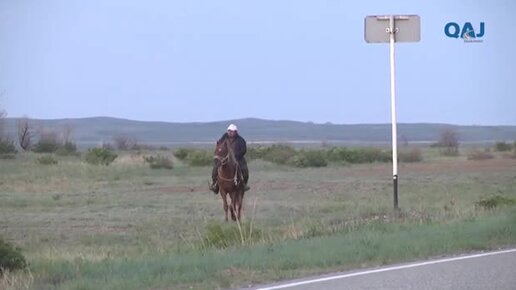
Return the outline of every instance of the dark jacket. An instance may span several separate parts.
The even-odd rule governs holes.
[[[247,149],[246,142],[243,137],[242,137],[237,133],[232,143],[229,137],[227,131],[219,140],[218,142],[224,142],[225,139],[228,139],[230,146],[232,146],[233,152],[234,150],[235,158],[239,161],[243,159],[245,154],[246,154]]]

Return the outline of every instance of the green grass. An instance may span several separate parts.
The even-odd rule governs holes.
[[[196,289],[233,287],[255,282],[298,277],[300,273],[310,274],[361,267],[372,266],[430,257],[443,254],[496,248],[500,244],[512,244],[516,238],[516,213],[512,211],[503,211],[496,216],[476,218],[448,223],[429,223],[421,225],[407,224],[404,220],[401,224],[377,222],[371,223],[357,229],[342,230],[332,235],[272,243],[258,244],[254,246],[235,247],[223,250],[206,250],[199,252],[178,253],[166,255],[151,254],[133,257],[108,257],[93,261],[78,256],[72,260],[36,261],[33,266],[35,272],[46,272],[44,284],[57,284],[56,289],[95,289],[95,285],[108,281],[106,289],[134,289],[166,287],[174,284],[177,289],[188,289],[192,286]]]
[[[190,167],[175,158],[171,152],[159,152],[174,162],[173,170],[152,170],[143,160],[144,153],[122,153],[110,166],[91,165],[74,156],[57,156],[58,164],[50,166],[36,164],[37,154],[19,154],[15,160],[0,160],[0,235],[19,246],[30,264],[30,274],[11,274],[23,285],[31,284],[34,289],[96,289],[102,284],[104,289],[198,289],[229,288],[304,275],[425,258],[443,254],[516,245],[514,205],[509,202],[497,202],[495,207],[479,207],[477,203],[495,196],[499,200],[516,200],[516,160],[497,158],[485,161],[468,161],[461,157],[441,158],[435,156],[417,164],[401,164],[400,169],[400,212],[392,211],[391,164],[331,165],[324,168],[294,168],[257,160],[249,162],[251,188],[244,200],[244,220],[240,227],[235,223],[224,224],[220,198],[207,190],[211,167]],[[423,151],[424,156],[433,152]]]

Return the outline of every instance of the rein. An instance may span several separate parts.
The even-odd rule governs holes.
[[[238,183],[238,173],[239,165],[237,161],[235,159],[233,151],[231,147],[227,144],[227,140],[226,139],[225,144],[225,145],[228,150],[228,152],[225,157],[222,158],[222,157],[215,155],[214,158],[220,161],[220,165],[219,165],[217,170],[218,174],[218,176],[221,180],[226,181],[228,182],[233,181],[236,186]],[[235,167],[235,173],[233,177],[234,178],[227,178],[223,176],[222,167],[228,164],[230,158]]]
[[[222,158],[219,156],[215,155],[214,158],[215,159],[219,160],[220,161],[222,166],[226,164],[228,162],[229,158],[229,153],[223,158]]]

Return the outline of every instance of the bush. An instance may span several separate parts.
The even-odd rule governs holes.
[[[185,160],[188,156],[190,154],[194,152],[195,150],[191,148],[178,148],[174,153],[173,152],[174,156],[180,160]]]
[[[327,154],[328,160],[336,162],[361,163],[385,162],[389,162],[392,158],[392,156],[389,152],[383,151],[377,148],[355,148],[337,147],[333,147],[328,150]]]
[[[16,154],[0,154],[0,159],[3,160],[14,159],[16,158]]]
[[[156,157],[152,156],[144,157],[145,163],[146,161],[149,165],[151,169],[163,169],[161,168],[168,169],[173,169],[173,164],[171,160],[169,158],[158,155]]]
[[[504,158],[512,159],[516,159],[516,141],[514,141],[514,143],[512,145],[512,151],[508,152],[506,152],[501,156]]]
[[[36,143],[32,150],[37,153],[54,153],[60,156],[75,155],[77,154],[77,147],[75,143],[68,141],[61,145],[55,138],[50,138],[48,139],[42,139]]]
[[[458,134],[454,129],[450,128],[446,128],[441,132],[440,137],[438,142],[440,151],[440,154],[444,156],[458,156],[459,154],[459,139]]]
[[[255,146],[249,147],[247,151],[246,156],[249,160],[259,159],[263,159],[265,155],[268,151],[270,147],[268,147],[261,145],[257,145],[259,146]]]
[[[59,147],[59,144],[54,140],[41,140],[36,143],[33,149],[34,152],[39,153],[53,153],[57,151]]]
[[[285,164],[298,167],[326,167],[329,161],[335,162],[358,163],[389,162],[392,158],[389,152],[374,148],[357,148],[333,147],[327,150],[301,150],[299,151],[288,145],[275,144],[269,147],[260,146],[249,148],[248,155],[250,159],[260,159],[283,165]]]
[[[502,152],[505,151],[511,151],[512,149],[512,145],[505,142],[496,142],[495,146],[495,150],[498,151]]]
[[[16,148],[13,142],[8,140],[0,140],[0,155],[6,154],[8,155],[12,154],[16,154],[17,152]]]
[[[192,152],[187,155],[186,160],[190,166],[207,166],[213,164],[213,155],[207,151],[205,150],[193,150]]]
[[[135,138],[130,137],[126,135],[121,135],[113,138],[113,140],[115,144],[117,149],[122,151],[127,150],[138,150],[137,145],[138,147],[137,142]]]
[[[269,161],[274,163],[283,165],[288,163],[290,159],[294,157],[297,153],[295,149],[293,147],[286,145],[279,144],[275,144],[265,149],[263,149],[263,154],[262,159]]]
[[[516,204],[516,202],[514,199],[508,198],[499,195],[495,195],[490,197],[481,200],[477,202],[475,202],[475,206],[484,208],[485,209],[492,209],[499,206],[504,205],[512,205]]]
[[[467,158],[469,160],[482,160],[493,159],[494,157],[494,155],[489,152],[479,150],[476,150],[469,152]]]
[[[26,261],[24,257],[21,253],[21,249],[18,248],[0,238],[0,274],[2,274],[4,270],[12,271],[22,269],[26,267],[27,265]]]
[[[398,154],[398,160],[401,162],[421,162],[423,159],[422,153],[420,149],[418,148],[413,148],[412,150],[408,151],[400,151]]]
[[[103,148],[92,148],[94,149],[89,149],[87,153],[85,158],[86,162],[91,164],[98,165],[108,165],[112,162],[117,158],[117,154],[115,154],[112,150]]]
[[[106,142],[107,143],[103,143],[101,146],[101,148],[113,151],[115,151],[115,147],[112,143]]]
[[[58,163],[58,162],[53,156],[49,155],[47,155],[37,158],[37,162],[40,164],[45,165],[54,165]]]
[[[192,166],[207,166],[213,164],[213,154],[208,150],[197,149],[191,148],[177,148],[173,154],[177,158],[183,161]]]
[[[60,156],[76,155],[77,153],[77,147],[75,143],[70,142],[66,142],[66,143],[58,147],[58,148],[55,153]]]
[[[301,151],[295,156],[289,160],[289,164],[298,167],[323,167],[327,166],[327,161],[326,161],[324,152],[320,150],[312,150],[308,151]]]

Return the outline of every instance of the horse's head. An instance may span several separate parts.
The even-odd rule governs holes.
[[[217,142],[214,153],[214,157],[215,163],[218,166],[223,166],[229,163],[230,164],[234,164],[236,163],[236,159],[233,151],[230,145],[229,144],[228,140],[225,140],[221,142]]]
[[[216,165],[219,166],[225,165],[228,162],[229,158],[229,147],[226,141],[222,141],[224,142],[217,142],[214,153],[214,160]]]

